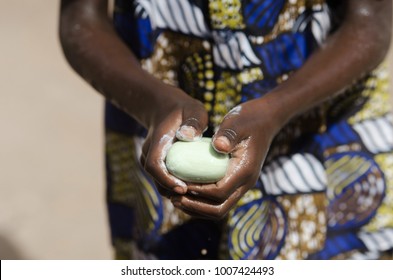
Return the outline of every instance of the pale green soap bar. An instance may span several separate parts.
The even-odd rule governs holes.
[[[225,154],[221,154],[215,151],[211,143],[211,138],[202,138],[201,140],[192,142],[185,142],[179,141],[174,143],[168,152],[166,159],[166,165],[168,170],[171,174],[184,181],[196,183],[213,183],[218,181],[223,178],[226,172],[229,161],[229,156]]]

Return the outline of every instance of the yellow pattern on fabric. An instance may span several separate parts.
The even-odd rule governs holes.
[[[365,89],[361,94],[368,99],[366,103],[359,112],[358,112],[347,121],[354,126],[357,122],[358,123],[373,119],[377,119],[386,115],[386,113],[390,111],[390,105],[391,103],[389,91],[389,81],[386,63],[384,63],[371,73],[369,78],[365,81]],[[393,209],[393,153],[384,153],[375,156],[374,159],[382,170],[385,176],[386,186],[386,194],[380,207],[378,207],[376,215],[364,228],[366,231],[373,232],[377,231],[385,227],[393,227],[393,212],[390,210]]]
[[[320,9],[325,2],[325,0],[296,0],[294,1],[287,1],[284,6],[278,18],[276,23],[271,31],[267,34],[263,36],[257,36],[249,35],[249,39],[253,44],[260,45],[267,43],[277,38],[280,34],[293,31],[294,24],[301,14],[305,11],[306,7],[310,9]]]
[[[245,27],[241,10],[241,0],[209,0],[209,8],[211,19],[211,24],[214,29],[223,29],[227,28],[232,29],[242,29]]]
[[[111,169],[111,193],[109,193],[109,199],[113,202],[121,203],[134,208],[140,213],[138,222],[141,227],[148,232],[153,230],[155,224],[159,218],[157,211],[159,203],[159,198],[154,188],[148,181],[139,166],[136,152],[135,139],[132,137],[118,133],[110,132],[106,132],[106,150],[110,171]]]
[[[338,163],[334,160],[328,160],[326,163],[326,172],[328,180],[328,188],[336,195],[340,194],[343,190],[347,186],[360,177],[370,169],[371,163],[364,158],[359,156],[345,156],[339,160]]]
[[[135,190],[133,183],[135,180],[135,174],[131,171],[136,169],[134,144],[132,138],[124,135],[108,132],[106,135],[106,155],[108,159],[111,176],[111,192],[109,196],[110,201],[121,203],[129,206],[133,206],[135,198]]]
[[[216,128],[220,124],[227,113],[235,106],[240,103],[242,86],[249,83],[259,80],[263,80],[263,74],[261,68],[250,68],[238,73],[237,75],[233,75],[233,73],[224,71],[219,79],[216,83],[215,87],[216,89],[216,93],[213,108],[213,113],[211,117],[211,121]]]
[[[345,144],[327,148],[323,153],[323,156],[326,158],[331,156],[334,154],[346,152],[357,152],[361,151],[362,148],[360,144],[358,143],[353,143],[349,144]],[[344,158],[345,161],[345,157],[344,157],[337,161],[333,164],[337,166]]]
[[[214,98],[214,92],[215,86],[214,79],[215,75],[214,73],[213,66],[212,55],[208,53],[195,53],[192,55],[187,57],[181,67],[181,71],[179,71],[179,75],[181,75],[182,84],[183,88],[188,94],[197,99],[204,102],[205,108],[209,113],[212,109],[212,101]]]
[[[115,252],[115,259],[118,260],[128,260],[133,259],[132,248],[132,241],[130,240],[123,240],[119,238],[116,238],[113,243],[114,248]]]
[[[362,109],[353,116],[348,120],[349,124],[353,125],[360,122],[370,119],[382,116],[389,112],[391,108],[391,102],[389,90],[389,77],[387,69],[385,64],[383,64],[378,68],[372,72],[370,78],[368,78],[365,84],[366,88],[362,93],[362,95],[369,98],[369,99]]]
[[[381,186],[383,174],[375,165],[374,161],[362,153],[357,155],[345,156],[336,161],[330,159],[326,164],[327,168],[328,182],[327,195],[330,202],[328,217],[328,222],[330,226],[342,225],[351,222],[360,222],[370,216],[378,208],[383,195],[383,190]]]
[[[158,205],[158,198],[155,193],[155,191],[153,188],[145,178],[141,178],[142,183],[145,187],[142,192],[144,199],[145,202],[149,211],[149,213],[153,221],[157,221],[159,219],[158,214],[156,210],[156,206]],[[154,225],[153,223],[149,223],[148,225],[148,229],[149,231],[153,230]]]
[[[233,210],[229,213],[228,226],[234,227],[234,229],[230,236],[233,247],[229,253],[233,259],[243,259],[248,250],[256,245],[263,227],[266,222],[268,209],[265,204],[261,206],[255,205],[247,210],[240,211],[235,216]],[[261,191],[256,189],[250,190],[241,198],[237,204],[238,207],[245,205],[262,197]]]
[[[237,203],[237,207],[240,207],[247,204],[251,202],[262,198],[262,194],[260,190],[254,189],[252,189],[250,190],[244,194],[241,198]]]
[[[262,40],[255,38],[250,40],[258,44],[259,40],[261,44],[263,43],[267,43],[277,38],[281,34],[287,32],[291,32],[295,23],[301,13],[302,14],[305,10],[305,0],[300,0],[296,1],[288,1],[283,8],[273,29],[269,33],[262,37],[264,39]]]
[[[233,107],[240,102],[241,97],[240,93],[241,89],[241,85],[235,76],[227,72],[223,72],[221,78],[217,81],[216,85],[216,89],[215,102],[213,106],[213,114],[211,117],[211,121],[214,126],[218,126],[222,121],[224,117],[229,111]]]
[[[265,217],[261,219],[260,218],[259,223],[262,224],[266,222],[266,213],[267,207],[258,207],[258,205],[254,205],[247,211],[245,211],[238,216],[233,217],[238,220],[238,222],[231,236],[232,242],[234,246],[234,250],[230,252],[230,253],[234,259],[240,259],[244,258],[245,253],[247,253],[248,246],[252,247],[256,244],[251,241],[248,242],[250,245],[247,244],[247,240],[246,236],[248,235],[248,230],[247,226],[250,221],[256,221],[256,217]]]
[[[135,204],[137,209],[138,215],[138,222],[139,228],[144,230],[144,232],[149,233],[155,228],[155,224],[158,222],[159,216],[157,210],[159,204],[154,202],[159,202],[158,195],[151,185],[140,171],[136,171],[139,181],[134,182],[139,185],[137,189],[138,198]]]
[[[382,228],[389,227],[393,227],[393,210],[392,212],[393,206],[393,153],[386,153],[375,156],[375,160],[384,173],[386,182],[386,194],[383,201],[381,206],[378,209],[376,215],[369,224],[365,226],[365,230],[370,232],[377,231]]]
[[[238,74],[237,75],[239,82],[244,85],[247,84],[249,84],[258,80],[263,80],[264,75],[261,69],[262,68],[256,67],[255,68],[251,68],[243,70],[243,71]]]
[[[142,68],[157,78],[168,84],[175,86],[178,86],[178,78],[177,76],[179,67],[185,58],[201,51],[209,50],[209,46],[207,44],[203,44],[203,40],[196,38],[192,38],[188,36],[175,33],[173,32],[167,31],[161,33],[157,39],[153,52],[150,58],[141,60]]]

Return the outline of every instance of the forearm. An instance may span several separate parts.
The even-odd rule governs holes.
[[[391,30],[391,0],[380,1],[374,0],[348,0],[346,16],[342,25],[326,42],[316,53],[312,55],[302,68],[295,73],[286,81],[261,100],[262,106],[267,107],[275,117],[278,126],[281,127],[292,118],[316,106],[326,100],[340,93],[357,80],[380,64],[389,49]]]
[[[137,59],[124,43],[119,39],[108,18],[105,3],[108,1],[62,1],[68,4],[62,4],[59,32],[61,43],[65,56],[72,67],[88,82],[95,88],[106,98],[128,113],[136,119],[143,125],[148,126],[150,122],[147,108],[155,101],[156,95],[154,94],[162,83],[146,72],[142,70]]]

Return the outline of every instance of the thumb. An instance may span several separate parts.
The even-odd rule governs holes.
[[[232,123],[232,119],[224,119],[220,126],[218,130],[213,137],[213,146],[216,151],[222,153],[231,153],[239,142],[241,137],[236,126]]]
[[[188,106],[183,109],[183,119],[182,123],[176,133],[176,138],[182,141],[193,141],[201,138],[203,133],[206,129],[208,124],[208,115],[202,103],[195,106],[195,102],[192,106]]]

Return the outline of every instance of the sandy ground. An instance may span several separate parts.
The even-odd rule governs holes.
[[[1,36],[0,53],[0,134],[0,259],[108,259],[112,257],[107,226],[107,220],[104,197],[102,108],[104,100],[74,74],[63,58],[57,37],[58,1],[48,0],[0,1],[0,32]]]
[[[104,198],[102,106],[103,99],[73,73],[63,58],[57,38],[58,1],[48,0],[0,1],[0,32],[1,36],[0,53],[0,171],[0,259],[110,259],[113,255],[110,247]]]

